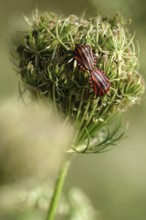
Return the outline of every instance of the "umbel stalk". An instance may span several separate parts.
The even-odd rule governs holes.
[[[71,162],[71,157],[66,157],[61,166],[56,181],[53,194],[51,199],[50,202],[48,211],[47,215],[46,220],[54,220],[59,201],[63,187],[66,176]]]

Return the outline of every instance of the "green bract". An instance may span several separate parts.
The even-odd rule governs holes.
[[[45,13],[41,16],[35,15],[30,23],[30,26],[20,45],[16,48],[19,55],[19,71],[21,80],[25,88],[29,90],[34,97],[46,97],[46,100],[52,103],[54,111],[61,113],[66,120],[69,119],[76,130],[76,133],[73,141],[72,150],[89,153],[92,152],[102,152],[117,142],[124,133],[120,130],[121,125],[117,123],[114,127],[112,123],[115,119],[117,113],[127,110],[128,107],[138,102],[141,96],[144,92],[144,83],[142,78],[138,71],[138,62],[137,53],[134,46],[133,39],[126,26],[127,22],[118,14],[111,19],[105,18],[99,16],[85,20],[74,15],[67,17],[57,17],[57,15],[52,13]],[[79,70],[76,62],[73,58],[73,51],[76,44],[89,44],[97,58],[97,67],[104,71],[111,83],[111,87],[108,93],[103,97],[95,97],[93,90],[89,83],[89,73]]]

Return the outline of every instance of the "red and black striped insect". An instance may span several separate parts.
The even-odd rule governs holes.
[[[88,45],[84,45],[76,44],[76,46],[74,52],[74,59],[77,60],[77,64],[79,68],[80,69],[84,71],[87,70],[91,71],[92,70],[95,68],[96,60],[96,58],[94,54],[93,53],[92,48]]]
[[[104,72],[97,68],[91,71],[90,72],[89,81],[91,86],[93,87],[95,95],[98,96],[104,96],[108,91],[111,85],[110,81],[109,80],[106,76]]]
[[[89,77],[90,85],[93,87],[95,95],[98,96],[104,96],[108,91],[111,85],[109,79],[108,79],[103,71],[97,68],[96,67],[96,57],[93,53],[92,48],[88,45],[84,45],[76,44],[75,50],[74,53],[74,59],[78,60],[77,61],[78,68],[84,71],[89,71],[90,76]]]

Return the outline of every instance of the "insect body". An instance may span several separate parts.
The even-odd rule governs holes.
[[[96,58],[94,54],[93,53],[92,48],[88,45],[83,45],[77,44],[75,48],[74,55],[74,59],[78,60],[77,61],[78,68],[84,71],[89,71],[90,76],[89,77],[90,85],[93,87],[95,95],[98,96],[104,96],[108,91],[111,85],[109,79],[108,79],[103,71],[97,68],[96,67]]]
[[[90,72],[90,76],[89,80],[92,87],[93,85],[94,92],[96,96],[104,96],[108,91],[111,85],[109,80],[106,76],[104,72],[97,68],[91,71]]]
[[[91,71],[92,70],[95,68],[96,60],[96,58],[90,46],[88,45],[84,45],[76,44],[76,46],[74,52],[74,59],[78,60],[77,61],[78,67],[82,70],[84,71],[87,70]]]

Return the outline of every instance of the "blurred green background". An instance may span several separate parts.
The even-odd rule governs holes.
[[[122,141],[117,147],[107,153],[95,155],[78,155],[73,161],[65,186],[64,191],[66,191],[73,186],[80,187],[87,195],[91,200],[95,209],[97,209],[101,214],[100,220],[146,220],[146,110],[146,96],[144,95],[140,106],[135,106],[126,113],[124,115],[126,119],[130,121],[130,125],[128,131],[128,137]],[[57,13],[66,15],[73,14],[80,16],[85,9],[86,11],[86,16],[94,16],[97,11],[104,15],[114,15],[115,12],[119,11],[127,18],[132,18],[132,24],[130,27],[132,33],[136,32],[135,42],[139,44],[140,50],[139,61],[140,59],[140,71],[145,79],[146,81],[146,76],[145,72],[146,68],[146,64],[145,60],[146,56],[146,19],[145,0],[104,0],[100,1],[96,0],[40,0],[12,0],[0,0],[0,59],[0,99],[3,100],[13,96],[18,96],[18,79],[10,59],[11,37],[13,33],[20,25],[23,18],[23,14],[29,15],[32,11],[36,7],[42,11],[48,10],[57,12]]]

